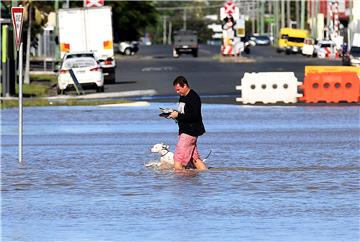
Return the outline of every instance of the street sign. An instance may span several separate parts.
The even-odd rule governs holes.
[[[225,12],[229,15],[233,15],[235,12],[235,4],[231,1],[227,1],[229,2],[226,2],[224,6],[225,10]]]
[[[22,7],[12,7],[11,10],[12,14],[12,18],[13,26],[15,31],[16,47],[17,51],[19,51],[21,42],[22,42],[21,38],[23,22],[23,16],[24,8]]]
[[[84,0],[84,6],[87,7],[99,7],[104,6],[104,0]]]

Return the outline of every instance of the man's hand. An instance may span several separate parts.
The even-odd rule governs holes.
[[[169,118],[176,119],[178,116],[178,112],[177,111],[173,111],[173,113],[172,111],[168,117]]]

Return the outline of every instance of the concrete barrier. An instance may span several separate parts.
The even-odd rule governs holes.
[[[353,72],[357,73],[358,76],[360,76],[360,67],[348,66],[305,66],[305,77],[308,73],[312,73],[331,72]]]
[[[260,72],[258,73],[245,73],[241,81],[241,86],[236,86],[236,90],[241,90],[241,98],[236,98],[236,102],[241,102],[245,104],[255,104],[256,102],[260,102],[265,104],[281,102],[286,103],[297,103],[297,98],[303,95],[298,93],[298,86],[302,84],[301,82],[298,82],[293,72]]]
[[[304,92],[304,96],[299,100],[309,103],[316,103],[321,102],[332,103],[347,102],[349,103],[354,102],[358,102],[360,98],[360,82],[359,78],[355,72],[327,72],[313,73],[309,72],[305,78],[304,83],[301,87]]]

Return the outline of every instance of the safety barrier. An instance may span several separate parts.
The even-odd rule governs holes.
[[[360,75],[360,67],[346,66],[305,66],[305,76],[309,73],[314,73],[314,72],[318,73],[325,72],[356,72],[359,77]]]
[[[259,73],[245,73],[241,81],[241,86],[236,86],[236,90],[241,90],[241,98],[236,98],[236,102],[241,102],[245,104],[254,104],[257,102],[261,102],[265,104],[270,103],[284,102],[285,103],[297,103],[297,98],[303,96],[297,92],[298,86],[302,84],[301,82],[298,82],[293,72],[261,72]]]
[[[351,102],[358,102],[360,95],[360,81],[358,75],[354,72],[309,72],[305,77],[304,83],[299,87],[304,90],[304,95],[298,100],[308,103],[313,103],[324,102],[328,103]]]

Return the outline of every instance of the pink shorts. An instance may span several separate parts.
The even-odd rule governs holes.
[[[194,160],[200,159],[197,147],[197,137],[194,137],[184,133],[183,133],[179,135],[179,137],[178,142],[175,150],[174,157],[174,161],[182,163],[183,165],[187,165],[189,161]]]

